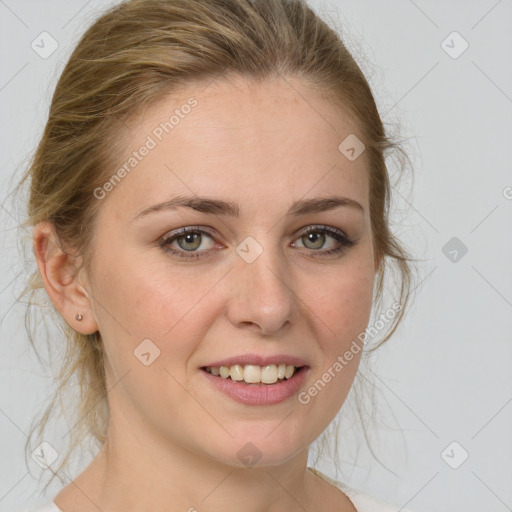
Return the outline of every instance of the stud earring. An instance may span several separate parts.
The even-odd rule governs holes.
[[[75,318],[77,321],[81,321],[83,318],[83,316],[79,313],[77,313],[75,317]]]

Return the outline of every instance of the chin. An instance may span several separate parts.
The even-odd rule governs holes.
[[[223,442],[222,445],[215,446],[209,445],[209,456],[228,466],[239,468],[257,468],[274,467],[284,464],[295,457],[307,448],[309,444],[304,440],[294,440],[285,435],[270,434],[267,438],[261,434],[262,430],[254,431],[254,435],[247,434],[243,435],[238,435],[228,442]],[[270,428],[267,432],[271,432]]]

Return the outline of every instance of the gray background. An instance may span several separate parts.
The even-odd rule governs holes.
[[[512,1],[317,0],[309,2],[319,13],[348,32],[346,40],[369,79],[385,122],[401,128],[414,164],[414,185],[395,189],[395,232],[423,262],[419,266],[421,279],[414,305],[399,332],[376,355],[373,368],[385,419],[374,430],[379,463],[367,449],[361,431],[349,432],[341,454],[344,482],[406,509],[421,511],[501,512],[512,509],[512,274],[510,267],[512,248],[512,67]],[[31,461],[29,474],[23,452],[28,425],[53,390],[53,372],[41,366],[29,348],[23,324],[24,305],[16,302],[26,266],[18,251],[15,205],[3,201],[28,161],[43,128],[53,87],[76,39],[102,9],[115,2],[76,0],[0,0],[0,94],[1,122],[0,151],[2,264],[0,273],[0,512],[50,500],[61,487],[57,480],[43,496],[44,471]],[[49,32],[59,45],[51,56],[42,59],[30,46],[43,30]],[[459,250],[464,245],[468,252],[453,262],[446,254],[454,236]],[[76,460],[76,471],[83,469],[90,460],[86,454]],[[321,468],[333,477],[336,471],[327,464]],[[456,58],[464,39],[470,46]],[[357,461],[350,449],[360,443]],[[448,37],[455,30],[463,39]],[[67,431],[57,423],[54,432]],[[58,346],[51,358],[58,360]]]

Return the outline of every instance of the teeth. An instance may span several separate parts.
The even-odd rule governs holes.
[[[246,365],[243,370],[243,380],[248,383],[256,383],[261,382],[261,378],[262,374],[261,367],[253,365]]]
[[[246,365],[244,366],[236,364],[229,367],[224,366],[218,367],[206,367],[206,370],[213,375],[226,379],[229,377],[235,381],[243,381],[247,383],[256,383],[273,384],[280,380],[292,378],[296,370],[295,366],[283,364],[275,365],[274,364],[261,367],[256,365]]]
[[[240,365],[234,365],[230,367],[229,371],[229,375],[233,381],[239,381],[243,380],[243,367]]]
[[[261,382],[267,384],[272,384],[278,381],[278,373],[277,366],[275,365],[267,365],[269,366],[262,367],[261,370]],[[293,365],[292,368],[294,369]]]

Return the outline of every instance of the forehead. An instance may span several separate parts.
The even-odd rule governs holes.
[[[130,156],[145,146],[151,148],[136,163],[116,192],[124,188],[126,194],[165,200],[179,193],[207,195],[232,199],[235,194],[241,200],[280,200],[284,197],[274,191],[285,191],[296,199],[304,196],[338,192],[352,196],[361,203],[367,203],[367,175],[365,154],[352,162],[340,152],[339,145],[350,135],[361,135],[358,127],[348,110],[313,92],[297,79],[281,78],[258,82],[249,79],[217,80],[209,84],[199,83],[175,91],[129,122],[130,127],[117,146],[117,166],[126,163]]]

